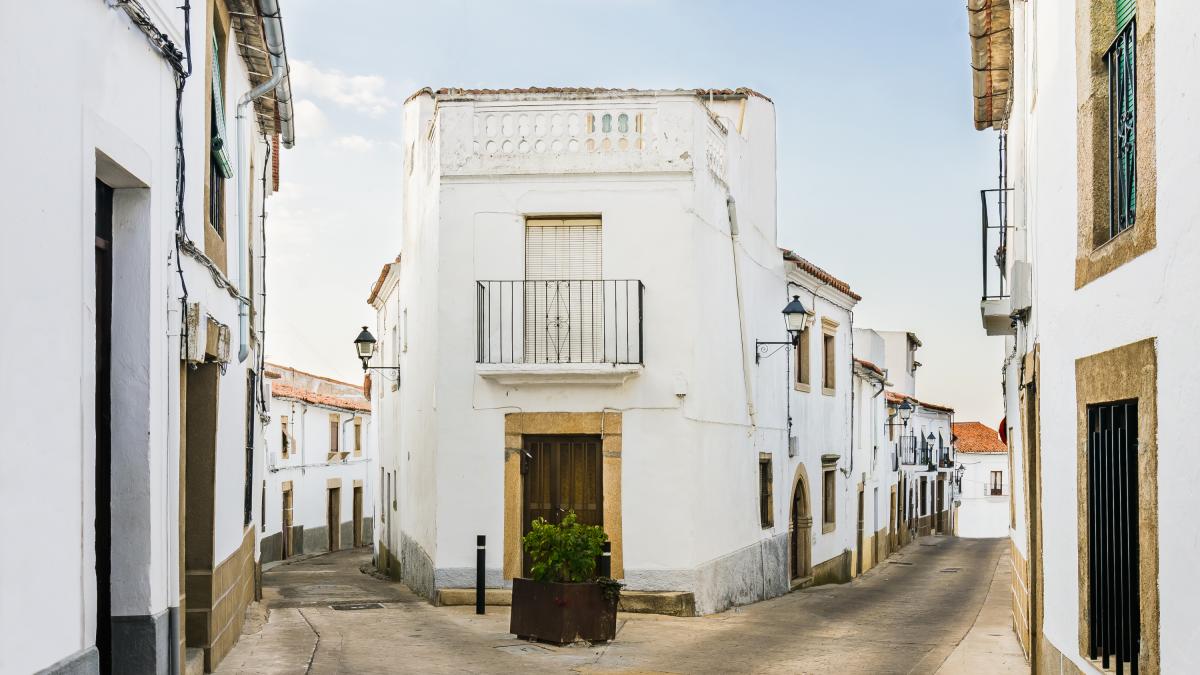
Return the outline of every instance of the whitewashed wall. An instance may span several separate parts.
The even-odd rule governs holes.
[[[1147,338],[1155,338],[1158,364],[1158,491],[1160,638],[1162,672],[1200,671],[1200,656],[1191,647],[1200,616],[1192,599],[1200,595],[1200,580],[1192,569],[1200,551],[1191,516],[1200,507],[1192,425],[1194,403],[1200,399],[1200,365],[1193,355],[1200,326],[1194,291],[1200,284],[1200,193],[1194,188],[1200,175],[1200,156],[1193,151],[1196,119],[1200,119],[1200,94],[1193,70],[1200,57],[1194,26],[1200,21],[1200,6],[1176,2],[1156,2],[1154,51],[1157,214],[1155,248],[1080,289],[1074,287],[1077,209],[1077,167],[1076,22],[1074,5],[1041,2],[1016,5],[1014,38],[1017,46],[1010,154],[1015,200],[1016,243],[1034,265],[1034,309],[1028,330],[1017,334],[1018,353],[1023,354],[1037,342],[1041,348],[1040,429],[1045,606],[1044,629],[1047,640],[1087,673],[1092,669],[1078,654],[1078,532],[1075,453],[1055,450],[1076,447],[1075,360]],[[1014,466],[1023,465],[1014,373],[1010,366],[1006,401]],[[1025,555],[1023,493],[1018,493],[1014,540]]]
[[[0,428],[0,444],[21,450],[21,459],[0,475],[0,529],[9,543],[0,554],[0,672],[31,672],[87,652],[95,644],[96,610],[94,479],[95,302],[94,271],[95,181],[98,175],[118,189],[114,207],[113,424],[113,518],[122,524],[113,530],[113,614],[158,617],[178,603],[179,286],[174,257],[175,166],[174,127],[175,88],[172,72],[122,13],[103,2],[79,2],[67,9],[44,3],[0,4],[0,40],[6,56],[0,74],[5,89],[25,103],[0,106],[0,122],[9,131],[0,177],[8,210],[5,245],[0,250],[0,311],[19,320],[0,323],[0,406],[21,422]],[[222,380],[218,456],[217,559],[228,556],[241,540],[243,513],[245,368],[234,363]],[[190,236],[202,246],[205,127],[202,76],[185,89],[183,122],[188,161],[185,212]],[[190,299],[201,300],[223,322],[236,327],[236,306],[196,264],[184,261]],[[154,18],[177,44],[183,45],[182,14],[172,3],[143,0]],[[248,87],[245,69],[238,58],[231,58],[227,89],[231,103]],[[205,2],[192,2],[193,52],[204,55]],[[45,43],[46,26],[53,26],[53,46]],[[261,168],[263,147],[255,145],[256,166]]]
[[[964,467],[961,496],[962,502],[958,518],[957,536],[971,538],[989,538],[1004,537],[1008,535],[1010,522],[1010,499],[1012,488],[1007,453],[961,453],[958,460]],[[991,474],[994,470],[1002,472],[1002,495],[991,494]]]

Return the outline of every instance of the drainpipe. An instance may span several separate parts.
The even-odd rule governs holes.
[[[239,235],[238,276],[238,291],[243,299],[239,301],[239,343],[238,362],[244,362],[249,354],[249,329],[248,298],[250,293],[248,267],[249,227],[247,213],[246,181],[242,180],[245,163],[245,127],[246,111],[254,101],[272,90],[276,90],[277,107],[284,133],[286,146],[291,147],[293,141],[290,84],[287,79],[287,62],[282,27],[277,0],[259,0],[258,5],[262,20],[263,30],[271,68],[271,76],[265,81],[242,95],[238,102],[236,112],[236,149],[238,180],[236,188]]]
[[[737,249],[739,233],[735,200],[731,194],[727,199],[727,208],[730,227],[731,243],[731,250],[736,296],[738,309],[739,331],[741,342],[743,366],[743,377],[746,399],[747,410],[752,428],[757,426],[756,412],[750,373],[749,350],[749,339],[747,334],[746,327],[744,303]]]

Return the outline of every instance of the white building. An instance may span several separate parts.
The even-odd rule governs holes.
[[[368,478],[374,464],[373,435],[370,420],[370,403],[364,396],[362,387],[268,362],[265,376],[270,382],[270,420],[265,429],[266,470],[260,545],[262,563],[285,559],[293,555],[364,546],[371,540],[374,508]]]
[[[279,146],[292,144],[291,113],[282,30],[274,0],[192,0],[189,11],[160,0],[124,2],[4,3],[0,6],[1,84],[23,103],[0,107],[0,121],[8,131],[0,182],[5,186],[6,240],[0,251],[0,309],[9,319],[0,324],[0,406],[15,423],[3,425],[0,443],[21,455],[0,473],[0,605],[0,672],[176,672],[188,658],[213,668],[239,637],[244,607],[256,594],[258,477],[262,476],[261,276],[263,201],[274,189]],[[242,107],[238,103],[255,86],[265,96]]]
[[[532,518],[573,510],[585,521],[603,525],[613,542],[612,573],[634,590],[690,591],[701,614],[782,593],[810,576],[848,579],[856,549],[855,505],[862,464],[851,467],[851,310],[858,296],[825,280],[776,248],[775,114],[770,100],[750,90],[425,90],[405,103],[403,258],[385,266],[368,299],[378,312],[376,365],[399,368],[376,373],[371,395],[380,448],[381,516],[376,522],[377,564],[432,599],[439,589],[474,585],[475,535],[486,534],[488,585],[504,587],[524,570],[520,539]],[[810,391],[798,391],[786,355],[760,355],[755,341],[786,342],[781,309],[797,293],[813,312]],[[792,541],[792,524],[823,515],[826,473],[833,476],[832,522],[812,524],[802,541]],[[828,343],[832,386],[823,386]],[[789,404],[797,440],[788,442]],[[799,508],[792,506],[797,487],[804,486]],[[799,550],[799,573],[790,571]]]
[[[960,497],[961,501],[955,535],[970,538],[995,538],[1008,536],[1011,516],[1011,474],[1007,447],[1001,440],[996,431],[978,422],[960,422],[953,425],[959,462],[963,468]]]
[[[1200,586],[1193,562],[1200,559],[1200,544],[1191,515],[1200,510],[1192,422],[1200,391],[1196,289],[1200,280],[1200,155],[1194,152],[1200,108],[1200,85],[1195,76],[1200,5],[1139,0],[1079,0],[1071,3],[970,1],[976,127],[1000,131],[1003,182],[988,191],[982,319],[988,334],[1003,336],[1007,357],[1002,368],[1007,437],[1012,454],[1014,622],[1037,672],[1091,672],[1135,661],[1141,673],[1200,672],[1200,656],[1194,648]]]
[[[883,392],[879,426],[884,457],[890,468],[887,501],[879,508],[887,517],[888,528],[893,536],[886,551],[894,550],[920,536],[954,533],[959,475],[953,435],[951,429],[954,412],[952,407],[921,400],[916,397],[916,371],[921,365],[915,356],[922,343],[914,333],[903,331],[881,331],[858,328],[855,332],[855,351],[861,366],[882,371],[887,389]]]

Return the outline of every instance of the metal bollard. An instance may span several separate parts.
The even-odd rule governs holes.
[[[597,561],[596,576],[602,578],[611,578],[611,542],[606,541],[601,544],[601,554]]]
[[[476,597],[476,614],[480,615],[485,614],[485,567],[486,535],[477,535],[477,562]]]

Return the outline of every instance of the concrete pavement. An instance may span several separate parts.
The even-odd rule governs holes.
[[[768,601],[707,617],[683,618],[636,614],[619,614],[617,639],[609,645],[557,647],[521,641],[508,633],[508,607],[489,607],[486,616],[476,616],[471,607],[433,607],[401,585],[361,574],[358,567],[370,560],[365,551],[345,551],[273,569],[264,575],[264,598],[271,608],[269,622],[244,637],[221,665],[220,673],[567,672],[821,672],[932,673],[939,670],[981,616],[992,620],[994,606],[983,606],[990,590],[1008,586],[993,578],[999,560],[1007,554],[1006,541],[926,537],[899,552],[850,584],[810,588]],[[949,667],[970,667],[975,673],[1004,672],[990,669],[989,647],[975,648],[973,640]],[[991,623],[984,622],[980,639],[990,637]],[[1010,654],[995,652],[1007,668]]]

